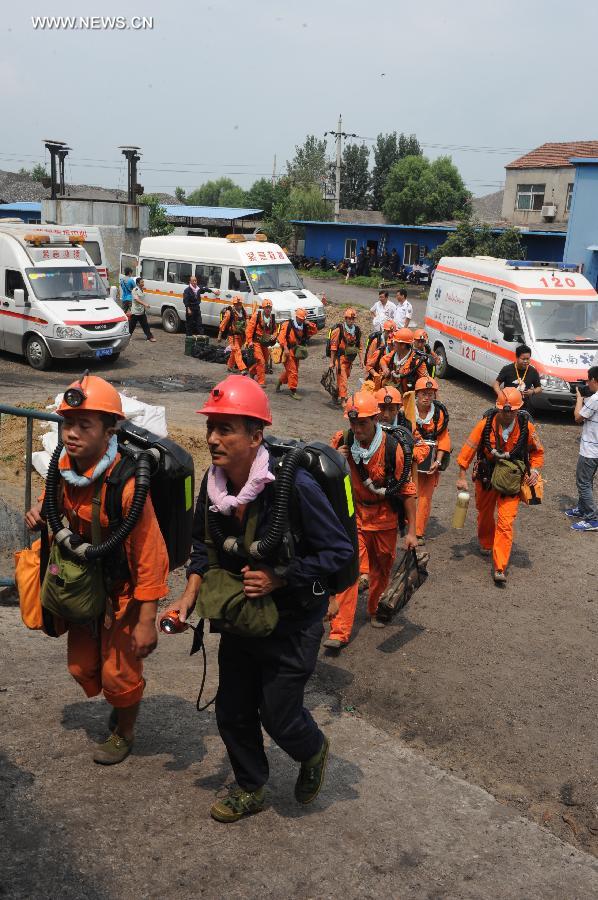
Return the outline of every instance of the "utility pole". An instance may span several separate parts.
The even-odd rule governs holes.
[[[359,137],[354,133],[346,133],[342,131],[342,116],[340,114],[336,131],[325,132],[325,136],[330,135],[334,135],[336,140],[336,156],[335,179],[334,221],[338,221],[340,217],[340,198],[341,176],[342,152],[342,138]]]

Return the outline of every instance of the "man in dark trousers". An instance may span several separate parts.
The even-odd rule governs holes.
[[[203,335],[203,330],[201,312],[201,288],[198,284],[197,278],[193,275],[189,280],[189,284],[185,289],[183,295],[183,301],[186,313],[185,328],[187,336],[198,335]]]
[[[235,553],[225,539],[233,535],[244,543],[264,539],[270,531],[274,508],[274,461],[263,441],[264,427],[273,421],[267,396],[257,382],[232,374],[214,388],[200,412],[207,417],[207,441],[213,463],[203,479],[196,507],[187,588],[174,606],[183,621],[192,612],[199,594],[200,605],[206,601],[211,579],[217,586],[234,572],[248,602],[270,595],[278,613],[278,623],[267,637],[235,633],[213,621],[212,629],[221,631],[219,654],[219,685],[216,700],[217,725],[231,761],[237,784],[225,798],[213,804],[210,815],[219,822],[230,823],[263,809],[269,770],[263,742],[262,727],[279,746],[301,765],[294,790],[297,801],[304,805],[314,801],[322,785],[329,743],[304,705],[304,688],[315,667],[329,603],[328,576],[344,568],[353,559],[354,547],[321,487],[307,471],[300,467],[295,474],[289,509],[296,533],[295,554],[290,563],[281,568],[278,560],[267,556],[263,563]],[[213,595],[220,599],[223,589],[218,586]]]
[[[535,394],[539,394],[542,390],[539,373],[531,363],[531,349],[526,345],[516,346],[515,355],[515,362],[506,365],[501,369],[493,386],[496,395],[500,396],[503,387],[514,387],[521,391],[524,402],[524,409],[529,410],[531,406],[530,400]]]

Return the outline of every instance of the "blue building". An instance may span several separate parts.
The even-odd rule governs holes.
[[[564,258],[565,262],[583,265],[583,273],[592,285],[598,290],[598,158],[571,158],[571,162],[575,167],[575,176]]]
[[[18,218],[28,224],[37,223],[41,223],[41,202],[37,202],[19,201],[21,202],[5,203],[0,204],[0,220],[7,218]]]
[[[390,253],[395,247],[402,263],[408,266],[426,258],[430,252],[445,241],[448,235],[456,230],[456,225],[451,223],[422,225],[393,225],[382,223],[363,223],[307,221],[297,220],[294,224],[303,226],[305,230],[304,256],[315,258],[324,256],[328,259],[337,262],[345,258],[355,257],[360,250],[374,248],[378,254],[385,249]],[[544,260],[558,262],[563,261],[566,231],[521,230],[521,238],[528,259]],[[504,231],[506,227],[495,227],[491,230],[498,235]]]

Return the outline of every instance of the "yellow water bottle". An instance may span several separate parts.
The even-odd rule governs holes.
[[[464,528],[470,499],[470,494],[466,491],[460,491],[458,494],[452,522],[452,527],[456,529],[460,529]]]

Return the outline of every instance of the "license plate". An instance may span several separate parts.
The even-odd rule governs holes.
[[[95,351],[96,355],[96,357],[104,357],[112,355],[114,349],[110,348],[103,348]]]

